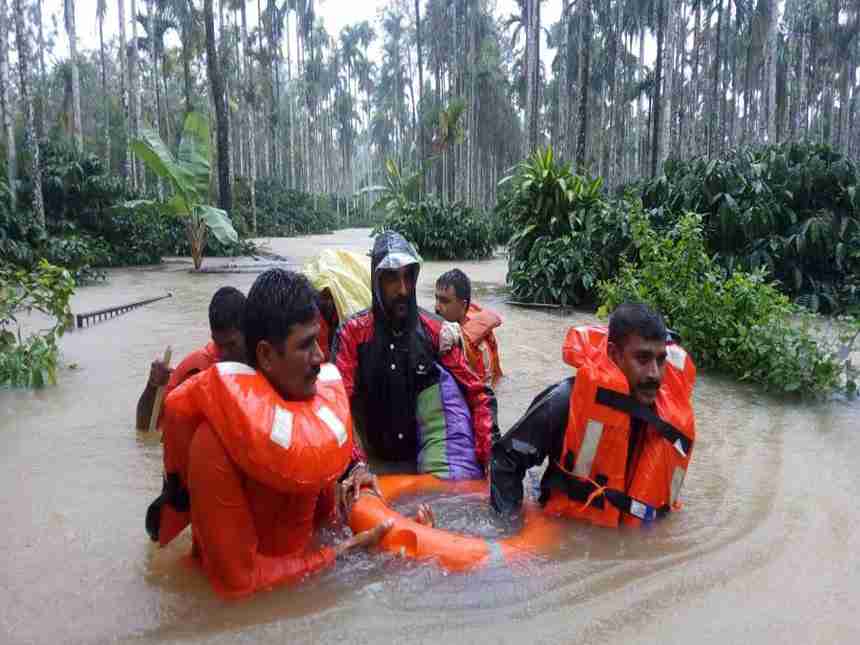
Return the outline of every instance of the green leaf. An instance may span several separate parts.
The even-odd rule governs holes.
[[[196,205],[195,212],[201,216],[209,229],[220,242],[225,244],[230,243],[234,243],[238,241],[238,235],[225,211],[209,205]]]
[[[177,192],[187,193],[194,192],[194,186],[191,176],[179,165],[156,132],[148,128],[143,128],[139,139],[132,140],[131,149],[145,164],[154,174],[170,183]]]
[[[210,134],[207,120],[197,112],[191,112],[186,117],[177,156],[178,164],[191,182],[195,196],[195,201],[205,201],[209,191],[210,169]]]

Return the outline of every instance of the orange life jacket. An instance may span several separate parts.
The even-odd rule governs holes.
[[[219,361],[220,357],[220,352],[217,346],[213,341],[209,341],[206,346],[195,351],[187,356],[172,370],[170,378],[166,387],[167,394],[195,373],[204,371]]]
[[[663,380],[653,409],[637,402],[630,394],[627,379],[607,354],[607,329],[602,327],[584,326],[569,330],[563,349],[564,361],[577,368],[564,443],[559,462],[551,465],[550,496],[545,508],[550,514],[585,520],[597,525],[615,527],[621,522],[632,525],[653,520],[679,507],[679,495],[689,462],[695,437],[695,421],[691,401],[696,372],[692,359],[680,346],[671,342],[667,344],[668,358]],[[646,425],[628,462],[632,418],[643,421]]]
[[[495,386],[503,374],[501,369],[497,343],[493,330],[502,324],[502,318],[493,311],[487,310],[474,303],[470,303],[466,320],[461,326],[467,360],[472,368],[482,381]],[[482,344],[486,349],[490,358],[489,374],[484,361]]]
[[[242,363],[222,362],[190,379],[168,395],[165,404],[164,458],[165,480],[164,491],[147,512],[147,528],[152,538],[166,546],[189,522],[190,501],[187,492],[188,463],[191,441],[198,427],[205,422],[212,428],[231,459],[250,480],[281,493],[292,494],[317,494],[332,484],[346,469],[352,452],[352,424],[348,399],[337,368],[330,364],[323,365],[318,379],[316,396],[309,401],[287,401],[281,397],[262,374]]]

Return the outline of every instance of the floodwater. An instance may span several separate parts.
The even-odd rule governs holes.
[[[161,487],[161,450],[158,438],[134,432],[134,409],[151,361],[170,343],[178,357],[207,341],[207,306],[214,289],[228,283],[247,291],[254,274],[189,275],[185,263],[169,263],[156,268],[113,271],[107,284],[80,289],[72,304],[77,313],[174,292],[174,297],[63,337],[64,361],[77,367],[60,371],[59,385],[39,391],[1,391],[0,400],[0,643],[324,642],[697,643],[860,643],[860,432],[858,403],[803,404],[782,401],[712,375],[701,374],[695,394],[699,436],[685,485],[685,509],[646,531],[609,531],[572,524],[552,558],[462,575],[377,554],[356,554],[296,588],[282,588],[236,604],[219,601],[198,570],[186,564],[187,534],[166,549],[155,548],[144,532],[144,512]],[[501,429],[507,429],[540,390],[570,373],[559,357],[566,328],[593,319],[585,315],[509,307],[503,303],[504,258],[478,263],[458,263],[476,282],[475,299],[498,310],[506,321],[497,333],[506,377],[498,388]],[[300,264],[326,246],[368,250],[368,230],[349,230],[326,236],[269,240],[269,248]],[[453,263],[426,263],[420,276],[419,303],[431,308],[434,278]]]

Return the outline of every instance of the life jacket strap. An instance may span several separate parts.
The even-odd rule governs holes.
[[[602,490],[602,494],[591,499],[589,506],[599,509],[603,509],[605,499],[620,511],[636,517],[646,523],[663,517],[669,513],[671,508],[668,504],[660,507],[655,507],[636,499],[617,489],[605,488],[600,482],[602,478],[598,475],[595,482],[568,475],[555,465],[551,465],[546,482],[551,487],[566,493],[571,500],[581,502],[589,501],[589,497],[597,490]]]
[[[653,410],[637,401],[632,396],[603,388],[597,388],[596,402],[628,414],[632,418],[638,419],[650,425],[684,457],[688,456],[692,447],[692,441],[676,428],[655,414]]]

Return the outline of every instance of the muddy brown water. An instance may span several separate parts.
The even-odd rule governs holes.
[[[256,276],[247,274],[190,275],[184,262],[154,268],[112,271],[108,284],[79,289],[72,309],[86,311],[173,292],[174,297],[62,338],[64,362],[78,368],[61,370],[58,385],[39,391],[0,391],[0,643],[324,642],[697,643],[859,643],[860,639],[860,408],[857,403],[804,404],[782,401],[711,374],[700,375],[695,397],[699,437],[685,487],[685,509],[649,530],[616,532],[571,525],[554,556],[512,568],[498,567],[463,576],[374,554],[357,554],[298,587],[279,589],[240,603],[223,603],[212,593],[199,571],[185,564],[188,533],[165,550],[153,547],[143,529],[145,508],[160,491],[161,450],[158,438],[134,432],[134,408],[151,360],[171,344],[178,357],[207,341],[207,306],[214,289],[228,283],[246,291]],[[498,388],[501,428],[508,428],[540,390],[570,373],[559,353],[568,326],[594,320],[588,315],[516,308],[503,305],[504,258],[459,264],[477,282],[476,299],[498,310],[506,320],[498,335],[506,377]],[[269,240],[268,247],[300,264],[327,246],[366,251],[370,243],[367,230],[349,230],[326,236]],[[454,263],[425,263],[419,286],[419,303],[431,308],[434,278]]]

